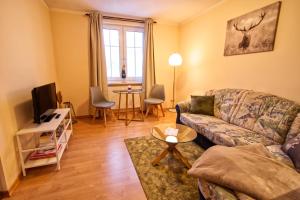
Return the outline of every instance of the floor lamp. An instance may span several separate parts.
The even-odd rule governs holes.
[[[173,68],[173,97],[171,101],[172,101],[172,108],[168,110],[171,112],[176,112],[175,105],[174,106],[175,100],[175,68],[181,65],[182,63],[182,58],[180,54],[178,53],[174,53],[170,55],[169,60],[168,59],[169,65],[171,65]]]

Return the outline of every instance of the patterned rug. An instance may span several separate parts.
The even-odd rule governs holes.
[[[198,200],[199,196],[197,183],[197,179],[187,175],[187,170],[184,165],[170,155],[162,160],[160,162],[158,166],[152,166],[150,162],[168,146],[163,142],[151,136],[146,137],[142,137],[126,139],[124,140],[143,188],[148,200]],[[193,142],[179,144],[176,146],[181,153],[188,159],[191,164],[202,154],[204,150]]]

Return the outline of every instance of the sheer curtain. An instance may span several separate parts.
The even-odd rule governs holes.
[[[150,91],[154,84],[156,84],[155,72],[155,68],[154,49],[153,26],[154,22],[152,19],[146,19],[145,21],[144,40],[144,57],[143,76],[143,88],[145,92],[144,98],[145,97],[146,99],[149,95]]]
[[[105,52],[103,36],[103,32],[102,28],[103,24],[103,20],[102,16],[100,12],[93,12],[89,14],[90,41],[90,86],[99,86],[102,91],[103,95],[107,98],[108,97],[108,93],[107,74],[106,69]]]

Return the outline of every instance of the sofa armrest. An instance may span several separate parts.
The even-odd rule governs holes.
[[[176,108],[177,115],[176,122],[176,123],[181,124],[183,123],[180,120],[180,114],[182,113],[186,113],[190,111],[190,108],[191,104],[190,100],[186,100],[188,101],[184,101],[177,103],[175,108]]]

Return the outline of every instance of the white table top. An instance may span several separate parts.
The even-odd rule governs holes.
[[[60,116],[59,118],[55,118],[55,117],[49,122],[45,122],[40,124],[36,123],[32,123],[34,122],[32,121],[25,126],[25,127],[17,132],[17,135],[21,135],[31,133],[32,133],[51,132],[56,130],[59,125],[69,112],[71,110],[68,108],[64,108],[60,109],[56,109],[54,112],[58,114],[60,114]]]

